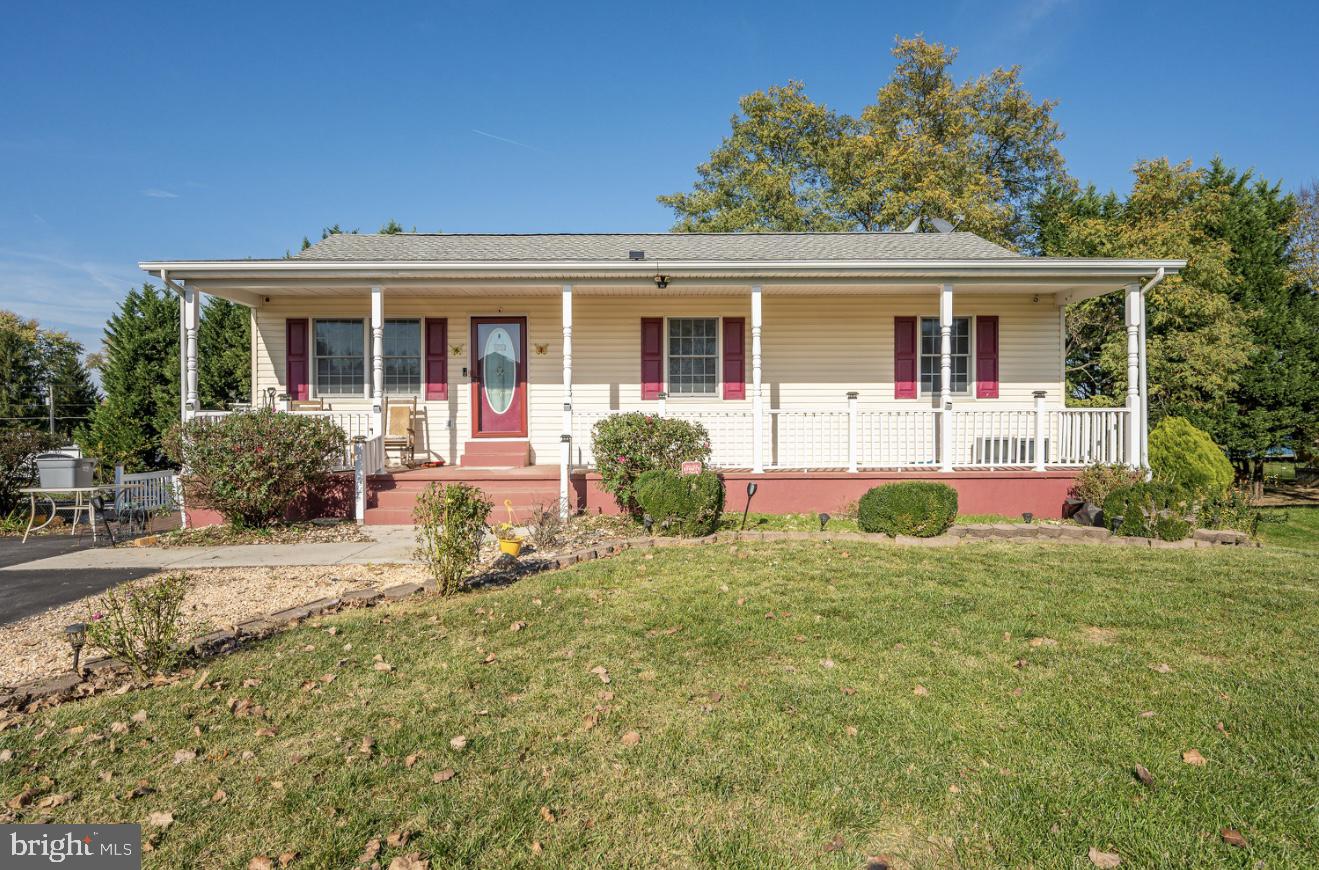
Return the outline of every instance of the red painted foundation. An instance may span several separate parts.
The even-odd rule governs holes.
[[[746,487],[752,481],[759,486],[750,508],[760,513],[836,513],[855,502],[870,488],[898,481],[924,480],[947,483],[959,492],[959,513],[1019,515],[1028,511],[1041,518],[1059,518],[1076,474],[1075,470],[1003,470],[942,473],[926,471],[849,473],[838,471],[752,473],[748,471],[722,472],[727,490],[726,509],[740,512],[747,504]],[[533,506],[558,503],[559,469],[553,465],[504,469],[480,469],[457,467],[418,469],[371,477],[368,482],[367,524],[410,524],[417,494],[437,481],[469,483],[482,489],[493,504],[492,517],[503,520],[505,499],[510,502],[518,518],[526,518]],[[303,498],[287,516],[290,521],[324,517],[352,517],[353,507],[353,483],[351,475],[336,475],[326,491]],[[576,472],[571,479],[571,489],[576,508],[589,513],[618,514],[616,502],[600,486],[600,476],[593,472]],[[203,507],[189,510],[189,521],[197,527],[222,522],[218,514]]]

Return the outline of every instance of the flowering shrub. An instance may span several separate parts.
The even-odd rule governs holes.
[[[90,615],[87,625],[88,638],[91,644],[128,665],[139,680],[145,680],[154,674],[171,670],[182,661],[185,651],[183,647],[182,603],[190,583],[187,574],[173,574],[145,583],[110,589],[100,600],[98,609]]]
[[[491,506],[478,488],[465,484],[453,483],[447,486],[436,482],[418,496],[414,512],[419,547],[417,553],[436,581],[439,593],[444,596],[456,592],[478,558],[481,539]]]
[[[680,471],[683,461],[708,461],[710,454],[709,433],[699,423],[636,412],[613,414],[597,422],[593,430],[593,450],[602,488],[613,495],[622,510],[633,515],[640,513],[636,498],[636,481],[644,472],[655,470]]]
[[[333,467],[342,461],[347,437],[338,425],[323,417],[282,413],[267,408],[213,419],[197,418],[174,430],[169,439],[170,455],[184,466],[182,481],[186,497],[221,513],[227,522],[239,528],[260,528],[284,517],[293,504],[327,479]]]

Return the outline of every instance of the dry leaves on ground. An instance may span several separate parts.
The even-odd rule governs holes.
[[[450,740],[449,743],[450,747],[456,751],[461,751],[466,748],[468,741],[467,737],[464,735],[457,735]]]
[[[638,745],[641,741],[641,736],[639,732],[635,731],[627,731],[621,738],[622,745],[629,747]]]
[[[1220,830],[1220,835],[1224,843],[1240,848],[1246,848],[1248,843],[1245,837],[1238,830],[1225,827]]]
[[[434,773],[431,780],[435,783],[441,783],[446,782],[452,779],[456,776],[456,772],[451,767]]]
[[[174,818],[172,812],[166,811],[157,811],[149,814],[147,822],[150,826],[161,828],[167,828],[174,823]]]
[[[1197,749],[1192,748],[1182,753],[1182,759],[1186,764],[1196,766],[1205,766],[1208,762]]]
[[[1094,847],[1090,847],[1088,854],[1089,859],[1094,867],[1101,868],[1115,868],[1119,866],[1121,862],[1120,856],[1115,852],[1102,851]]]

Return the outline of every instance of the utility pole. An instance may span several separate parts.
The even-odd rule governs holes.
[[[48,385],[48,393],[47,397],[48,409],[49,430],[52,437],[55,433],[55,407],[54,386],[53,382]]]

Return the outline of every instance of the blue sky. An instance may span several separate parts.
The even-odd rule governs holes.
[[[739,95],[793,78],[804,81],[811,96],[844,111],[857,112],[890,75],[892,39],[917,33],[959,48],[958,79],[1016,63],[1035,97],[1057,99],[1069,172],[1082,180],[1125,191],[1134,161],[1159,156],[1205,162],[1216,154],[1293,189],[1319,175],[1319,111],[1314,100],[1319,3],[1103,3],[1096,0],[1003,0],[991,3],[546,3],[175,3],[13,3],[6,5],[0,42],[0,304],[99,347],[101,325],[127,289],[144,278],[134,264],[143,258],[278,257],[330,223],[372,231],[391,218],[423,231],[642,231],[667,229],[672,218],[654,196],[689,187],[698,164],[725,133]]]

